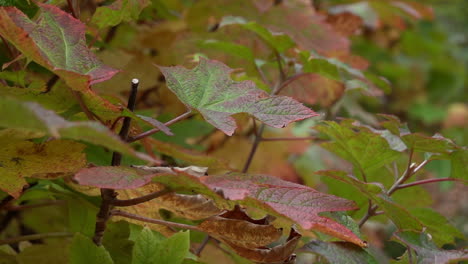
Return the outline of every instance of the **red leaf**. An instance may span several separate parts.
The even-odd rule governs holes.
[[[322,212],[343,211],[357,209],[354,202],[330,195],[321,193],[309,187],[289,182],[273,177],[265,175],[254,175],[235,173],[219,176],[202,177],[201,181],[213,189],[218,190],[222,190],[225,198],[232,200],[245,200],[243,204],[252,206],[263,209],[269,213],[288,218],[298,223],[305,229],[314,229],[354,243],[360,246],[365,246],[366,244],[347,228],[328,218],[317,215]]]
[[[29,58],[60,76],[66,81],[69,86],[77,90],[86,90],[90,85],[110,79],[118,71],[102,64],[92,52],[87,48],[85,36],[85,25],[67,13],[54,6],[45,4],[37,3],[42,11],[40,16],[35,22],[30,20],[28,17],[15,7],[0,7],[0,33],[4,38],[8,40],[19,50]]]

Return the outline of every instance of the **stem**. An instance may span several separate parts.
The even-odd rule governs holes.
[[[160,225],[162,225],[174,228],[185,229],[203,232],[202,230],[195,226],[178,223],[166,221],[163,220],[150,218],[134,214],[119,210],[113,210],[109,213],[113,216],[120,216],[144,222],[152,223]]]
[[[149,136],[156,133],[160,131],[160,129],[158,128],[154,128],[152,129],[147,131],[128,139],[127,142],[133,142]],[[186,118],[190,116],[191,116],[192,112],[193,111],[189,110],[188,111],[181,115],[165,123],[164,124],[164,125],[169,126]]]
[[[289,85],[289,84],[298,79],[309,74],[310,73],[298,73],[288,78],[278,86],[278,87],[274,92],[275,95],[280,93],[282,89],[283,89]]]
[[[396,190],[398,190],[414,186],[431,183],[447,181],[457,181],[464,182],[463,180],[455,178],[439,178],[435,179],[429,179],[417,181],[410,183],[406,184],[402,184],[397,187]]]
[[[101,191],[101,198],[102,200],[99,212],[98,212],[93,240],[95,244],[99,246],[102,244],[102,240],[107,223],[110,217],[110,213],[113,207],[113,202],[118,194],[112,189],[106,189],[102,188]],[[136,97],[139,83],[139,79],[132,79],[131,92],[128,101],[127,107],[130,111],[134,111],[136,103]],[[119,135],[123,141],[127,141],[131,122],[131,117],[125,117]],[[122,154],[118,152],[113,152],[111,166],[120,166],[122,158]]]
[[[28,235],[16,237],[0,240],[0,245],[10,244],[19,242],[23,241],[36,240],[48,238],[70,237],[74,235],[73,234],[66,232],[55,232],[51,233],[47,233]]]
[[[256,133],[255,139],[251,149],[247,160],[242,171],[244,173],[246,173],[248,170],[250,166],[257,149],[259,144],[261,141],[261,137],[265,128],[265,126],[266,125],[262,124],[259,129],[258,133]]]
[[[171,192],[168,188],[163,190],[151,193],[150,194],[131,199],[125,200],[121,200],[115,199],[111,201],[112,205],[122,207],[131,206],[143,203],[159,197],[163,195],[167,194]]]
[[[272,138],[262,138],[259,140],[264,141],[294,141],[315,140],[318,138],[314,137],[276,137]]]
[[[78,15],[76,10],[74,9],[73,0],[67,0],[67,2],[73,17],[77,19],[78,19]]]
[[[201,253],[211,239],[212,238],[208,235],[206,235],[203,240],[199,247],[197,249],[194,253],[196,256],[200,257]]]

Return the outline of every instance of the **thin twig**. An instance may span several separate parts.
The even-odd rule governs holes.
[[[69,237],[73,236],[73,234],[66,232],[55,232],[51,233],[47,233],[28,235],[16,237],[0,240],[0,245],[11,244],[23,241],[37,240],[42,239],[50,238]]]
[[[265,124],[262,124],[256,134],[254,142],[251,149],[247,160],[242,171],[244,173],[246,173],[248,170],[253,160],[253,158],[255,154],[259,144],[261,141],[261,135],[262,135],[265,128]]]
[[[133,142],[149,136],[156,133],[160,131],[160,129],[158,128],[154,128],[152,129],[135,136],[128,139],[128,142]],[[169,126],[175,123],[187,118],[192,115],[192,111],[190,110],[188,110],[188,111],[181,115],[180,115],[173,119],[163,124],[166,126]]]
[[[79,19],[78,16],[77,9],[76,11],[73,4],[73,0],[67,0],[68,5],[70,9],[71,13],[74,18]]]
[[[201,253],[211,239],[212,238],[208,235],[206,235],[203,240],[199,247],[198,247],[194,253],[196,256],[200,257]]]
[[[453,178],[439,178],[435,179],[429,179],[417,181],[410,183],[406,184],[402,184],[397,187],[396,190],[398,190],[414,186],[431,183],[449,181],[455,181],[466,182],[461,179]]]
[[[159,197],[169,193],[173,191],[167,189],[151,193],[150,194],[131,199],[125,200],[119,200],[117,199],[111,200],[111,204],[115,206],[125,207],[127,206],[131,206],[143,203]]]
[[[286,87],[291,83],[296,80],[300,78],[309,74],[310,73],[298,73],[288,78],[278,86],[275,90],[273,94],[275,95],[278,94]]]
[[[98,211],[96,222],[95,231],[93,239],[94,243],[98,246],[102,244],[102,240],[107,223],[110,217],[110,213],[113,207],[113,202],[118,194],[112,189],[101,189],[101,198],[102,200],[99,212]],[[139,83],[139,79],[132,79],[131,92],[128,101],[127,107],[130,111],[134,111],[136,103],[136,97]],[[130,117],[125,117],[119,134],[120,138],[124,141],[128,141],[128,133],[130,129],[131,119]],[[122,158],[122,154],[118,152],[113,152],[111,166],[120,166]]]
[[[198,227],[179,223],[166,221],[158,219],[150,218],[134,214],[119,210],[113,210],[109,213],[113,216],[120,216],[140,221],[145,222],[161,225],[174,228],[185,229],[203,232]]]
[[[302,141],[313,140],[317,140],[317,138],[315,137],[275,137],[273,138],[262,138],[259,140],[264,141]]]

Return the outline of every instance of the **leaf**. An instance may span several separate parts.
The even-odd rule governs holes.
[[[309,187],[289,182],[273,177],[265,175],[256,175],[236,173],[225,174],[227,175],[213,176],[205,176],[200,180],[214,190],[222,191],[225,198],[238,201],[242,204],[259,208],[272,215],[292,220],[300,225],[305,229],[311,229],[320,231],[336,237],[356,244],[363,247],[367,244],[359,239],[353,232],[329,218],[324,217],[317,215],[322,212],[353,210],[356,209],[354,203],[334,196],[321,193]]]
[[[136,239],[133,251],[133,257],[132,264],[164,264],[168,263],[181,264],[188,253],[190,245],[189,242],[189,231],[180,232],[166,239],[164,237],[155,235],[150,229],[144,228]]]
[[[270,96],[262,90],[256,88],[253,82],[249,81],[237,82],[233,81],[229,75],[233,70],[221,62],[201,58],[199,65],[190,70],[179,66],[173,67],[159,67],[161,71],[165,76],[168,88],[172,90],[185,105],[197,109],[209,123],[221,130],[228,135],[232,135],[236,127],[235,121],[230,115],[244,112],[252,115],[269,126],[281,128],[294,121],[305,119],[317,115],[316,113],[291,98],[283,96]]]
[[[250,248],[255,248],[264,247],[278,240],[282,234],[282,229],[279,229],[270,224],[267,219],[253,220],[243,211],[236,205],[234,215],[242,214],[241,219],[235,218],[232,217],[233,212],[228,212],[218,216],[213,216],[205,220],[197,226],[202,231],[219,240],[239,247]]]
[[[441,247],[445,244],[449,244],[454,242],[455,238],[459,238],[464,239],[464,236],[459,230],[449,223],[449,221],[442,215],[430,208],[415,208],[410,210],[411,214],[418,218],[425,227],[427,232],[431,235],[433,240],[437,245]]]
[[[330,137],[334,141],[321,144],[326,149],[351,162],[359,169],[358,172],[363,173],[380,168],[393,161],[400,156],[401,153],[390,148],[388,142],[378,134],[371,131],[367,128],[363,127],[357,127],[353,126],[347,121],[340,124],[330,121],[326,121],[314,128]],[[359,131],[354,130],[359,129]]]
[[[0,173],[3,177],[0,177],[0,189],[17,198],[22,191],[22,187],[27,184],[24,178],[29,177],[48,179],[52,179],[64,176],[75,172],[81,168],[86,166],[86,158],[83,151],[85,146],[83,144],[66,140],[54,140],[42,144],[38,144],[28,141],[15,140],[9,137],[5,138],[0,138],[0,144],[2,147],[0,150]]]
[[[199,43],[199,46],[206,49],[213,49],[221,51],[247,60],[254,63],[255,57],[253,53],[253,52],[250,48],[243,45],[237,44],[231,42],[221,41],[210,39]]]
[[[233,244],[228,241],[225,241],[237,254],[252,261],[260,263],[290,263],[296,257],[292,255],[301,237],[301,235],[292,227],[289,236],[286,242],[271,248],[245,248],[237,246]]]
[[[68,255],[70,246],[68,242],[64,241],[57,242],[49,242],[45,244],[34,244],[28,247],[23,249],[16,257],[15,264],[58,264],[69,263]],[[0,263],[5,264],[9,264],[1,262],[4,259],[0,259]],[[56,249],[60,248],[60,250]]]
[[[133,245],[134,245],[133,241],[129,241],[129,236],[130,232],[129,227],[129,223],[122,221],[117,222],[108,222],[103,238],[103,244],[110,254],[115,263],[116,264],[126,264],[131,263]]]
[[[91,19],[91,23],[95,24],[100,29],[111,26],[115,26],[123,22],[129,22],[137,20],[142,10],[146,7],[152,3],[148,0],[118,0],[107,6],[102,6],[97,8]]]
[[[326,242],[318,240],[314,240],[304,245],[300,250],[302,251],[315,253],[320,255],[327,259],[329,263],[338,264],[360,264],[364,263],[371,264],[378,264],[377,260],[370,254],[366,250],[359,247],[351,243],[347,242]]]
[[[84,168],[74,175],[74,179],[81,185],[91,186],[95,187],[113,189],[134,189],[143,186],[151,181],[151,179],[157,174],[138,174],[136,169],[119,166],[102,166],[98,167]]]
[[[269,30],[255,22],[251,21],[252,22],[247,22],[244,18],[240,17],[227,16],[223,18],[219,24],[219,28],[229,25],[238,24],[242,26],[242,27],[255,33],[266,43],[272,48],[276,50],[277,52],[282,53],[291,48],[295,46],[294,41],[287,35],[283,33],[279,33]]]
[[[50,70],[65,80],[68,85],[74,89],[84,91],[88,89],[90,85],[110,79],[118,71],[102,64],[92,52],[87,47],[85,37],[85,25],[67,13],[52,5],[37,3],[41,10],[41,14],[35,23],[15,7],[0,7],[0,34],[14,45],[19,50],[30,59]]]
[[[468,180],[468,149],[465,148],[463,149],[452,152],[450,156],[451,160],[451,177],[458,178],[466,180]]]
[[[411,248],[416,251],[417,255],[417,264],[428,264],[439,263],[441,264],[452,263],[456,261],[468,260],[468,250],[465,249],[461,250],[442,250],[437,248],[430,239],[426,233],[419,233],[407,231],[405,232],[401,232],[397,234],[394,234],[395,237]]]
[[[80,233],[88,237],[92,237],[94,235],[96,220],[96,216],[98,212],[98,208],[94,205],[84,199],[76,198],[68,199],[67,198],[68,219],[68,223],[70,230],[74,233]]]
[[[455,145],[449,140],[438,134],[432,137],[428,137],[417,133],[412,133],[414,134],[403,135],[401,138],[408,147],[413,149],[416,151],[428,152],[433,153],[449,153],[455,149]]]
[[[316,174],[334,178],[356,188],[360,193],[370,199],[384,211],[386,216],[400,229],[413,230],[421,230],[422,226],[419,220],[408,212],[404,207],[391,200],[383,191],[382,187],[376,184],[363,182],[349,175],[343,171],[336,171],[329,170],[325,171],[318,171]]]
[[[121,139],[106,127],[98,123],[89,121],[83,122],[70,122],[57,115],[52,111],[44,109],[38,103],[25,102],[21,102],[13,99],[0,97],[0,112],[5,113],[13,113],[9,115],[2,115],[0,118],[0,126],[20,130],[46,134],[51,136],[85,141],[91,143],[102,146],[121,153],[131,155],[138,158],[149,161],[153,161],[152,158],[142,153],[135,152],[129,145],[120,140]]]
[[[206,198],[200,194],[196,195],[191,195],[172,193],[170,193],[157,198],[156,201],[159,204],[160,208],[165,209],[172,212],[181,217],[191,220],[198,220],[205,219],[214,215],[221,214],[222,210],[218,208],[212,200]]]
[[[91,239],[79,233],[76,233],[72,241],[70,252],[70,264],[112,264],[114,263],[109,253],[103,246],[97,246],[93,243]]]

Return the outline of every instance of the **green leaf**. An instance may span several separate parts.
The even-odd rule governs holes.
[[[67,241],[63,241],[65,238],[58,238],[62,241],[54,241],[50,243],[44,244],[34,244],[28,247],[23,250],[16,256],[17,262],[13,263],[24,264],[58,264],[69,263],[68,254],[69,254],[70,246]],[[0,261],[3,264],[1,260]]]
[[[237,44],[230,42],[221,41],[215,40],[210,40],[205,40],[199,43],[199,45],[201,48],[218,50],[231,55],[237,56],[241,58],[245,59],[253,63],[255,58],[253,52],[250,48],[243,45]]]
[[[356,127],[350,124],[350,119],[339,124],[331,121],[326,121],[314,128],[323,133],[332,139],[332,142],[327,142],[322,144],[322,147],[353,163],[358,169],[356,173],[365,173],[371,170],[376,170],[393,161],[399,157],[401,153],[392,149],[386,139],[377,133],[372,132],[369,128],[363,127]]]
[[[301,248],[301,251],[317,253],[327,259],[329,263],[338,264],[378,264],[377,260],[366,250],[351,243],[347,242],[333,242],[331,243],[318,240],[315,240],[308,243]]]
[[[70,122],[57,115],[52,111],[44,109],[38,103],[25,102],[21,102],[14,99],[0,97],[0,112],[5,113],[13,113],[8,115],[2,115],[0,118],[0,127],[12,128],[17,130],[34,132],[59,138],[65,138],[84,141],[98,145],[126,154],[137,157],[144,160],[151,161],[153,159],[142,153],[135,152],[129,145],[125,143],[116,135],[107,128],[99,123],[87,121],[85,122]]]
[[[118,71],[102,64],[92,52],[87,47],[85,36],[85,25],[64,11],[55,6],[39,3],[41,14],[36,22],[31,21],[27,16],[17,9],[13,7],[0,7],[0,35],[10,42],[28,58],[53,72],[65,80],[68,85],[74,89],[83,91],[88,90],[90,85],[110,79]]]
[[[242,26],[242,27],[255,33],[267,44],[278,52],[281,53],[295,46],[295,42],[287,35],[283,33],[274,32],[269,30],[255,22],[247,22],[243,17],[224,16],[222,20],[219,25],[220,28],[229,25],[237,24]]]
[[[248,113],[252,115],[269,126],[281,128],[292,122],[318,115],[316,113],[291,98],[283,96],[270,96],[262,90],[256,88],[253,82],[249,81],[237,82],[233,81],[230,77],[232,69],[220,62],[201,58],[199,65],[190,70],[179,66],[173,67],[159,67],[166,78],[168,88],[172,90],[184,104],[199,111],[209,123],[221,130],[228,135],[232,135],[236,127],[235,120],[230,116],[237,113]]]
[[[468,180],[468,149],[462,149],[453,152],[450,154],[451,162],[451,177],[456,178],[465,179],[463,180]]]
[[[97,25],[99,29],[110,26],[115,26],[123,22],[137,21],[142,10],[150,4],[150,0],[118,0],[107,6],[102,6],[97,8],[91,19],[91,23]]]
[[[398,239],[411,248],[416,251],[417,255],[417,264],[431,264],[435,263],[440,264],[455,263],[453,262],[464,260],[468,260],[468,250],[444,250],[437,248],[426,233],[419,233],[407,231],[393,235]]]
[[[91,239],[79,233],[76,233],[72,241],[70,252],[70,264],[112,264],[114,263],[108,251],[102,246],[96,246]]]
[[[115,263],[116,264],[127,264],[131,263],[132,255],[132,251],[134,242],[129,239],[130,232],[129,223],[125,221],[119,221],[117,222],[108,222],[106,230],[103,237],[103,244],[110,254]]]
[[[74,232],[78,232],[89,237],[93,236],[95,229],[96,220],[96,216],[98,212],[98,208],[84,199],[74,198],[76,199],[67,199],[68,216],[68,220],[70,231]]]
[[[418,218],[425,227],[427,232],[432,235],[432,239],[437,245],[441,247],[445,244],[449,244],[454,242],[455,238],[464,239],[464,235],[461,232],[448,222],[448,220],[442,215],[430,208],[416,208],[408,210],[412,213],[411,214]]]
[[[341,181],[355,188],[363,195],[370,199],[384,211],[386,216],[400,229],[413,230],[418,231],[422,229],[422,226],[419,220],[408,212],[404,207],[394,202],[383,192],[383,188],[381,186],[371,183],[365,183],[349,175],[343,171],[336,171],[329,170],[325,171],[316,172],[317,174],[333,178]]]
[[[144,228],[136,239],[133,251],[133,257],[132,264],[164,264],[169,263],[180,264],[188,254],[190,245],[189,231],[180,232],[166,239],[161,235],[156,234],[148,228]]]
[[[449,153],[457,148],[452,141],[443,137],[443,136],[437,134],[431,137],[425,136],[421,134],[417,133],[412,134],[404,135],[400,138],[404,141],[408,148],[413,149],[416,151],[424,152],[437,153]]]

